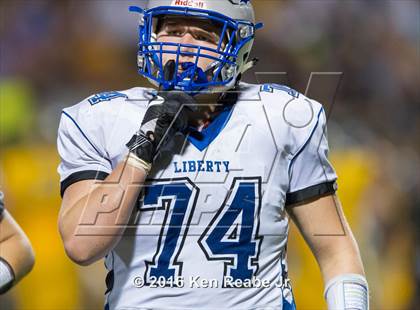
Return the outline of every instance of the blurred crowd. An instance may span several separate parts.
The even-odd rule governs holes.
[[[258,20],[265,23],[265,28],[258,33],[252,54],[260,59],[258,66],[244,76],[247,82],[274,82],[287,85],[323,103],[328,111],[328,131],[332,159],[339,176],[339,193],[346,213],[359,241],[371,292],[371,309],[416,309],[420,303],[420,15],[420,2],[413,0],[357,1],[321,0],[284,1],[253,0]],[[77,267],[66,258],[59,239],[56,224],[60,204],[58,175],[55,170],[59,160],[54,146],[61,109],[78,102],[89,95],[107,90],[120,90],[138,86],[150,86],[136,73],[137,15],[128,12],[128,5],[143,5],[144,1],[93,0],[89,1],[1,0],[0,5],[0,189],[6,193],[6,206],[19,222],[34,244],[37,260],[33,273],[8,295],[0,298],[0,303],[11,309],[68,309],[101,307],[104,289],[102,264],[81,268]],[[292,228],[289,256],[292,281],[299,309],[323,309],[321,276],[307,248]]]

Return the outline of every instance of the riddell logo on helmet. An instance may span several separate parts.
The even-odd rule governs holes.
[[[203,1],[195,0],[174,0],[172,3],[172,5],[177,6],[184,6],[188,7],[204,9],[205,7],[205,5]]]

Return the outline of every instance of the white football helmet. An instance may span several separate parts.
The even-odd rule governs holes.
[[[255,60],[248,61],[256,30],[263,27],[262,23],[255,24],[254,10],[250,0],[149,0],[145,9],[138,7],[130,7],[130,11],[140,12],[138,63],[139,73],[147,78],[154,84],[164,90],[176,89],[192,93],[204,90],[221,91],[233,88],[239,80],[242,74],[255,64]],[[195,45],[166,42],[157,42],[156,37],[157,25],[160,19],[166,16],[175,16],[193,18],[206,19],[220,27],[220,40],[216,49]],[[172,64],[172,70],[168,71],[163,61],[163,54],[176,54],[176,59]],[[211,64],[205,69],[199,68],[197,64],[200,57],[208,58],[212,60]],[[195,63],[179,64],[179,56],[194,56]]]

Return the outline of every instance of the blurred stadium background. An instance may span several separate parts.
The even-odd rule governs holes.
[[[304,93],[311,72],[342,72],[342,75],[319,76],[313,79],[307,94],[325,104],[329,111],[329,135],[332,160],[339,174],[339,195],[360,246],[371,290],[371,309],[420,309],[420,78],[420,2],[406,0],[384,1],[334,0],[280,1],[254,0],[258,20],[265,21],[265,27],[258,35],[253,55],[260,57],[256,72],[288,72],[282,75],[247,74],[246,81],[272,81],[286,84]],[[91,94],[107,90],[119,90],[147,84],[136,72],[137,15],[128,14],[128,6],[143,1],[85,1],[1,0],[0,5],[0,106],[1,134],[0,185],[6,196],[6,206],[30,237],[36,253],[36,263],[33,272],[8,294],[0,298],[1,309],[100,309],[103,304],[105,270],[101,262],[89,267],[78,267],[65,256],[57,230],[57,216],[60,205],[59,180],[56,169],[59,160],[54,146],[61,108],[77,103]],[[290,271],[298,309],[325,309],[322,281],[315,261],[294,228],[291,232],[289,251]]]

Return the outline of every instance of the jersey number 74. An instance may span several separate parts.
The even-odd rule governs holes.
[[[242,178],[233,179],[231,187],[225,200],[198,239],[198,244],[208,261],[224,261],[224,272],[223,277],[229,276],[235,280],[241,280],[252,279],[258,271],[258,256],[262,237],[258,235],[261,201],[261,177],[256,177]],[[156,251],[151,261],[146,261],[145,283],[150,283],[150,278],[163,278],[168,280],[182,276],[183,263],[178,258],[184,246],[200,190],[189,178],[167,180],[153,180],[153,184],[147,187],[142,206],[139,212],[164,212],[164,217],[158,240]]]

